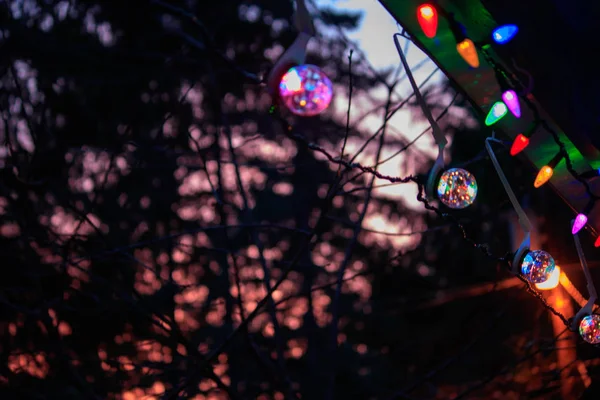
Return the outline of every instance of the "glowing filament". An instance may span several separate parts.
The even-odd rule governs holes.
[[[510,152],[510,153],[513,157],[522,151],[528,146],[529,142],[529,138],[522,134],[519,134],[515,139],[511,147]]]
[[[471,67],[475,68],[479,67],[479,60],[478,56],[477,51],[474,44],[471,40],[467,38],[457,44],[457,51],[461,56]]]
[[[297,70],[292,68],[282,79],[281,84],[282,89],[292,93],[299,92],[302,87],[302,82]]]
[[[435,37],[437,31],[438,21],[438,17],[436,9],[432,5],[424,4],[419,6],[417,10],[417,16],[419,24],[425,35],[429,38]]]
[[[496,102],[491,109],[486,117],[485,122],[486,126],[491,126],[497,122],[507,114],[508,110],[506,105],[502,102]]]
[[[546,166],[542,167],[538,173],[534,182],[534,188],[538,188],[545,184],[545,183],[549,181],[553,174],[553,168],[550,167],[546,165]]]
[[[514,90],[507,90],[502,94],[502,98],[507,107],[516,118],[520,118],[521,112],[519,100],[517,95]]]
[[[554,270],[546,281],[541,283],[536,283],[536,288],[540,290],[550,290],[555,288],[559,285],[560,281],[561,272],[559,266],[556,266]]]
[[[588,220],[587,216],[581,213],[580,212],[575,219],[572,229],[572,234],[574,235],[578,233],[586,224]]]

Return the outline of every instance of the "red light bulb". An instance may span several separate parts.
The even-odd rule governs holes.
[[[438,16],[437,11],[433,5],[427,4],[423,4],[417,8],[417,15],[418,21],[425,35],[429,38],[435,37],[437,31],[438,21]]]
[[[594,244],[595,247],[600,247],[600,235],[596,240]]]
[[[510,152],[511,156],[515,156],[516,155],[525,149],[529,144],[529,138],[522,134],[519,134],[515,139],[511,147]]]

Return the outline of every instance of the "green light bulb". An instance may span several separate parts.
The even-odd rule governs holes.
[[[486,117],[485,122],[485,126],[490,126],[494,124],[504,117],[507,114],[508,110],[507,106],[503,102],[499,101],[494,104]]]

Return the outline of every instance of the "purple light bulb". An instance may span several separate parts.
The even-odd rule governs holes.
[[[517,95],[514,90],[505,90],[502,95],[502,99],[507,106],[511,113],[517,118],[521,118],[521,112],[519,100]]]
[[[579,213],[576,217],[572,227],[572,234],[574,235],[578,233],[586,224],[588,219],[586,215]]]

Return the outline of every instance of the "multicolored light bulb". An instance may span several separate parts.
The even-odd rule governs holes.
[[[530,282],[536,284],[546,282],[552,274],[556,266],[553,257],[548,253],[542,250],[534,250],[527,253],[521,264],[521,274]]]
[[[535,284],[536,288],[540,290],[550,290],[556,288],[560,283],[560,279],[561,271],[558,265],[556,265],[554,270],[550,275],[548,279],[544,282]]]
[[[588,218],[585,214],[581,213],[576,216],[576,217],[572,227],[572,234],[574,235],[578,233],[586,224],[588,220]]]
[[[291,112],[297,115],[306,117],[318,115],[328,107],[333,97],[333,87],[331,82],[327,76],[316,66],[307,64],[293,67],[287,71],[282,78],[279,85],[279,93],[282,101]]]
[[[502,99],[507,106],[511,113],[517,118],[521,118],[521,110],[519,100],[517,95],[514,90],[505,90],[502,95]]]
[[[492,36],[495,42],[499,44],[504,44],[508,42],[516,35],[518,31],[518,27],[516,25],[508,24],[509,25],[504,25],[497,28],[493,31]]]
[[[467,38],[464,39],[457,44],[457,51],[461,56],[471,67],[475,68],[479,67],[479,60],[476,48],[472,40]]]
[[[600,316],[595,314],[584,316],[584,318],[581,321],[579,327],[579,332],[582,338],[587,342],[591,344],[596,344],[600,343]]]
[[[438,197],[443,204],[452,209],[463,209],[473,204],[476,198],[478,190],[478,186],[475,177],[469,172],[460,168],[452,168],[443,172],[438,182],[437,191]]]
[[[425,35],[429,38],[434,38],[436,34],[437,30],[438,22],[438,15],[437,11],[433,5],[427,4],[423,4],[417,8],[417,14],[418,22]]]
[[[510,152],[511,156],[514,156],[518,154],[526,148],[529,144],[529,138],[527,137],[523,134],[519,134],[515,139],[511,147]]]
[[[507,105],[502,102],[496,102],[492,107],[486,117],[485,122],[485,126],[490,126],[496,123],[501,119],[507,114],[508,110]]]
[[[539,170],[539,171],[534,182],[534,188],[538,188],[545,184],[545,183],[549,181],[553,174],[553,170],[554,169],[547,165],[543,167]]]

